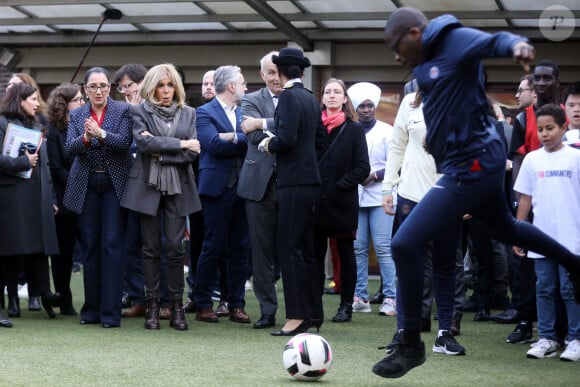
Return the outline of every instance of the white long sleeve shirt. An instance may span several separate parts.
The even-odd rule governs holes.
[[[416,97],[416,93],[409,93],[402,101],[394,123],[393,134],[390,142],[382,190],[391,192],[398,183],[397,193],[402,197],[418,203],[426,193],[435,183],[441,175],[437,174],[434,160],[432,156],[426,152],[424,146],[426,127],[422,111],[422,105],[416,108],[411,106]],[[397,173],[401,170],[400,178]]]
[[[384,169],[386,164],[389,144],[393,131],[393,127],[387,123],[377,120],[373,128],[366,133],[366,138],[368,150],[371,172]],[[376,207],[382,205],[381,182],[374,181],[365,186],[359,185],[358,189],[359,195],[359,207]]]

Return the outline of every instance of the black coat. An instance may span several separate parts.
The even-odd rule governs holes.
[[[29,170],[30,164],[26,156],[12,157],[0,155],[0,256],[36,254],[54,255],[60,253],[57,239],[53,205],[57,204],[52,185],[48,161],[46,141],[42,141],[38,152],[39,160],[29,180],[14,175],[10,173]],[[0,144],[3,143],[8,121],[20,126],[31,127],[30,123],[24,123],[18,119],[6,120],[4,116],[0,116]]]
[[[362,183],[368,176],[370,172],[370,167],[366,139],[364,130],[360,124],[353,121],[347,120],[342,128],[338,127],[333,130],[330,135],[325,131],[322,135],[322,146],[319,151],[319,169],[322,182],[321,195],[317,210],[315,221],[316,226],[327,230],[338,231],[356,231],[358,220],[358,184]]]
[[[319,103],[310,91],[304,88],[303,83],[295,83],[284,89],[280,95],[275,117],[276,137],[273,137],[269,144],[269,151],[276,154],[278,174],[277,188],[305,185],[316,185],[320,183],[320,178],[317,166],[316,149],[316,137],[321,125],[321,115]]]
[[[66,130],[62,131],[53,127],[48,127],[47,142],[46,142],[50,168],[53,184],[53,186],[59,208],[59,214],[73,214],[62,204],[69,173],[73,159],[66,157],[64,147],[66,142],[67,134]]]

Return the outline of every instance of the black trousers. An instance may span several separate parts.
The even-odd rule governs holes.
[[[324,273],[320,272],[313,245],[313,217],[314,205],[320,194],[319,185],[305,185],[280,188],[278,190],[279,211],[278,216],[278,254],[284,287],[286,318],[293,319],[323,318],[322,295],[320,289],[320,284],[324,279]]]
[[[336,241],[337,250],[340,262],[340,300],[341,304],[348,304],[352,306],[357,277],[357,271],[356,260],[354,252],[354,239],[351,237],[336,236],[334,232],[316,227],[314,229],[314,241],[315,251],[320,272],[324,273],[324,264],[328,243],[328,237],[334,237]],[[324,288],[324,275],[322,280],[319,284],[320,292],[321,296]]]
[[[72,308],[72,293],[70,287],[71,275],[73,258],[74,246],[79,234],[78,230],[77,219],[76,215],[60,214],[55,217],[56,227],[60,251],[60,255],[55,255],[51,256],[51,269],[56,293],[60,293],[62,297],[62,306],[68,308]]]

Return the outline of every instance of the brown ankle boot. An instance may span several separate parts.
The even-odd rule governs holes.
[[[155,298],[148,298],[147,303],[147,309],[145,319],[144,327],[147,329],[160,329],[159,312],[159,301]]]
[[[187,330],[188,326],[185,318],[185,314],[183,310],[182,300],[174,300],[171,306],[171,312],[170,327],[179,330]]]

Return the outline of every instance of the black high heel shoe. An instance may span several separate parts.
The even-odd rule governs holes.
[[[319,330],[323,322],[323,320],[321,319],[310,319],[311,323],[311,327],[316,327],[317,331],[318,334],[319,332]]]
[[[319,331],[319,329],[322,324],[322,319],[305,319],[293,330],[289,331],[285,331],[282,329],[270,333],[273,336],[293,336],[298,334],[307,332],[309,328],[316,327],[317,329],[317,334]]]

